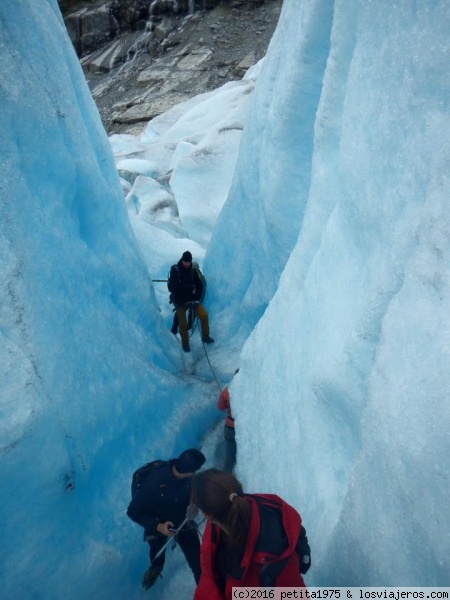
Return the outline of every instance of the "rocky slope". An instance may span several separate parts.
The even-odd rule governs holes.
[[[174,0],[167,4],[158,4],[167,0],[154,0],[147,4],[149,20],[140,19],[140,29],[119,31],[100,48],[80,58],[88,82],[108,133],[136,133],[142,130],[151,118],[168,110],[176,104],[193,96],[216,88],[228,81],[241,78],[249,67],[264,56],[278,20],[283,0],[224,0],[212,9],[198,10],[198,2],[186,3],[188,10],[181,10]],[[100,21],[106,28],[105,5],[111,6],[111,2],[97,2],[95,6],[82,7],[64,18],[75,47],[75,36],[90,30]],[[86,24],[86,13],[91,15],[88,26]],[[92,17],[92,10],[100,9],[100,17],[96,12]],[[99,39],[106,39],[105,29]]]

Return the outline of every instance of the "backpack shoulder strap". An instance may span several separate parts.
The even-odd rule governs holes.
[[[167,278],[167,286],[169,291],[172,292],[173,290],[172,288],[174,283],[173,278],[176,277],[179,283],[180,281],[180,273],[178,264],[173,264],[175,265],[172,265]]]
[[[198,273],[197,274],[200,280],[204,279],[203,278],[203,274],[197,262],[193,262],[192,265],[192,272]]]

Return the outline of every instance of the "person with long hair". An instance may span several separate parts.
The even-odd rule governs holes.
[[[205,515],[207,522],[201,548],[201,566],[202,574],[193,600],[231,600],[233,587],[306,587],[301,573],[306,573],[310,565],[310,549],[300,515],[296,510],[277,495],[269,494],[245,494],[241,484],[232,473],[210,469],[195,474],[191,484],[191,503],[197,506]]]

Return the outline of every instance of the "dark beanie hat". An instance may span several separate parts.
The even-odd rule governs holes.
[[[198,471],[206,461],[205,455],[196,449],[188,449],[181,454],[176,460],[175,465],[176,470],[181,474],[191,473]]]
[[[191,252],[187,251],[185,251],[182,256],[181,260],[187,262],[192,262],[192,256]]]

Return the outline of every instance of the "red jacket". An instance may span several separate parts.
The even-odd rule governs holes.
[[[232,416],[230,401],[229,389],[227,385],[222,391],[218,399],[217,405],[219,410],[223,411],[228,409],[228,413],[226,421],[226,426],[234,428],[234,420]]]
[[[300,571],[299,557],[296,552],[296,548],[301,529],[301,517],[295,509],[276,495],[263,494],[245,495],[252,507],[252,518],[243,558],[240,565],[243,571],[240,579],[234,579],[228,574],[225,589],[219,589],[218,579],[215,566],[215,557],[222,529],[210,522],[207,523],[201,548],[201,563],[202,575],[193,600],[232,600],[232,587],[263,587],[260,578],[269,570],[268,565],[286,561],[285,565],[274,581],[269,586],[294,587],[306,587]],[[282,554],[278,556],[267,551],[255,551],[255,546],[262,531],[263,522],[274,517],[267,517],[264,507],[266,503],[270,510],[276,509],[276,514],[281,514],[283,527],[287,536],[287,547]],[[276,545],[277,539],[271,541]]]

